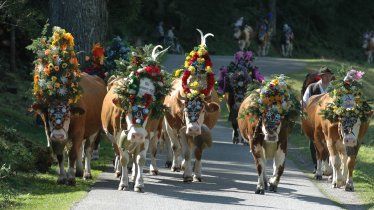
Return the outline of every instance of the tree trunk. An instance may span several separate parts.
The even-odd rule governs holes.
[[[270,27],[272,28],[272,36],[275,36],[276,34],[276,21],[277,17],[276,12],[276,0],[269,0],[269,9],[272,14],[272,19],[270,23]]]
[[[15,62],[16,54],[16,37],[15,32],[16,28],[12,23],[10,33],[10,38],[11,39],[10,44],[10,71],[13,73],[17,72],[16,71],[16,60]]]
[[[72,33],[75,40],[75,48],[76,52],[85,51],[78,57],[80,62],[82,62],[85,54],[89,54],[93,44],[96,42],[105,42],[108,23],[108,13],[107,8],[108,0],[49,0],[51,26],[59,26]]]

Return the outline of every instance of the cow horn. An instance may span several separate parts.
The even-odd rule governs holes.
[[[203,36],[203,32],[199,29],[196,30],[200,33],[201,37],[201,46],[206,46],[206,38],[209,36],[213,36],[213,37],[215,36],[211,33],[208,33],[204,35]]]
[[[170,47],[170,46],[163,50],[157,53],[156,54],[156,49],[160,48],[162,49],[164,48],[160,45],[156,45],[158,46],[155,46],[153,50],[152,49],[152,53],[151,56],[154,61],[156,61],[157,57],[161,54],[168,50]]]

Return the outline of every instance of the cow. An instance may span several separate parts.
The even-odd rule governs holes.
[[[164,105],[171,110],[165,114],[165,126],[167,134],[171,141],[171,146],[173,150],[173,160],[171,170],[174,171],[179,171],[181,168],[181,164],[179,160],[179,156],[182,150],[184,161],[184,171],[183,178],[184,182],[198,181],[202,182],[201,173],[201,161],[203,150],[211,146],[212,144],[212,138],[210,129],[212,129],[218,120],[220,111],[218,95],[215,90],[212,91],[211,98],[199,100],[189,100],[183,95],[182,91],[181,78],[173,81],[172,86],[173,90],[170,96],[165,97]],[[191,163],[191,157],[193,153],[196,159],[192,169]],[[188,105],[196,106],[195,110],[186,109]],[[192,176],[192,170],[194,171],[194,176]]]
[[[286,113],[281,114],[276,108],[274,111],[265,110],[260,116],[249,111],[247,111],[253,108],[257,109],[259,105],[258,98],[259,98],[260,90],[255,90],[243,101],[239,109],[238,123],[242,138],[249,142],[250,148],[255,162],[258,175],[258,181],[255,193],[258,194],[264,194],[268,187],[268,182],[270,186],[269,190],[276,192],[277,190],[280,179],[284,171],[285,165],[285,159],[287,151],[287,145],[288,137],[291,132],[298,113],[295,109],[291,109]],[[273,176],[269,179],[267,178],[265,169],[266,165],[266,160],[273,160],[274,166]]]
[[[245,25],[246,26],[242,29],[239,27],[235,27],[233,37],[238,41],[239,49],[242,51],[249,48],[252,40],[254,37],[254,31],[251,26]]]
[[[281,47],[282,51],[282,56],[285,57],[292,57],[293,47],[293,45],[294,35],[292,31],[286,31],[288,32],[283,32],[282,37]]]
[[[258,35],[257,39],[258,43],[258,56],[266,56],[268,55],[271,43],[271,32],[272,34],[271,28],[269,31],[265,32],[259,32],[259,34],[263,34],[262,36]]]
[[[332,188],[338,188],[345,185],[345,191],[353,191],[354,189],[352,176],[358,151],[369,126],[370,121],[362,122],[358,117],[350,119],[351,118],[342,117],[333,122],[323,118],[321,114],[328,104],[333,102],[333,98],[327,93],[324,94],[316,95],[310,98],[305,110],[307,114],[307,118],[303,120],[302,127],[304,132],[310,139],[314,139],[317,153],[317,168],[316,175],[322,176],[321,163],[326,154],[326,144],[330,157],[330,161],[333,167]],[[374,111],[370,111],[364,114],[370,119]]]
[[[165,97],[164,104],[169,110],[165,115],[164,119],[166,132],[170,140],[173,151],[173,156],[172,171],[179,171],[181,167],[179,156],[182,149],[183,165],[184,170],[183,177],[183,182],[202,181],[201,174],[201,162],[202,154],[204,149],[211,146],[212,142],[211,130],[219,119],[220,109],[218,96],[214,88],[214,75],[212,69],[212,64],[206,48],[205,38],[214,35],[209,33],[204,36],[201,30],[197,29],[201,36],[201,44],[197,47],[186,57],[185,68],[177,71],[178,72],[183,71],[183,76],[172,81],[172,90],[171,94]],[[193,152],[195,156],[195,162],[193,168],[190,160]]]
[[[118,190],[129,190],[129,186],[128,171],[127,167],[131,158],[135,164],[132,170],[132,178],[135,182],[134,187],[134,191],[139,192],[144,192],[143,169],[146,159],[146,153],[150,143],[150,139],[156,141],[156,147],[159,127],[163,117],[154,117],[156,114],[151,107],[152,103],[155,103],[154,99],[163,102],[163,98],[156,98],[156,83],[164,83],[160,81],[151,80],[156,74],[151,73],[152,76],[139,77],[139,90],[129,97],[134,96],[134,101],[130,102],[129,107],[125,107],[117,101],[121,99],[118,90],[123,88],[124,83],[134,79],[136,74],[132,72],[127,78],[119,77],[111,81],[108,85],[109,90],[104,99],[101,117],[103,130],[114,146],[115,152],[119,155],[119,159],[122,169],[121,177]],[[151,59],[155,62],[158,55],[168,49],[155,53],[156,49],[162,46],[156,46],[152,52]],[[155,164],[155,160],[152,160],[150,171],[157,175],[158,170]],[[160,67],[155,63],[152,69],[150,65],[142,67],[138,70],[145,71],[149,66],[152,70]],[[141,101],[146,98],[150,98],[149,100]],[[129,92],[131,91],[125,88],[125,91]],[[139,99],[139,104],[135,101]]]
[[[35,104],[33,108],[40,114],[44,124],[47,140],[57,158],[59,167],[59,177],[56,183],[60,184],[75,185],[76,181],[74,176],[82,176],[86,179],[92,178],[90,164],[93,144],[100,130],[101,126],[100,114],[102,106],[102,102],[106,93],[106,89],[104,81],[98,77],[82,73],[79,84],[83,90],[83,96],[74,104],[69,106],[67,101],[57,103],[51,102],[47,105],[41,104]],[[69,169],[67,175],[64,169],[64,147],[68,148]],[[81,159],[81,149],[82,143],[84,143],[85,161],[85,169],[83,174],[83,167]],[[75,169],[75,162],[77,162],[76,169]]]

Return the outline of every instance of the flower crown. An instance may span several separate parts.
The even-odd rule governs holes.
[[[364,98],[362,92],[363,85],[360,80],[364,74],[364,72],[353,70],[348,71],[343,81],[341,80],[332,81],[329,90],[328,88],[329,95],[333,98],[333,102],[327,104],[325,109],[320,112],[324,119],[327,119],[331,122],[333,122],[340,118],[349,117],[356,118],[360,118],[361,121],[367,121],[366,112],[370,111],[371,107]]]
[[[175,72],[175,77],[179,77],[182,71],[183,72],[182,81],[183,92],[186,94],[187,98],[192,99],[198,97],[205,98],[205,96],[209,96],[214,86],[214,74],[212,70],[212,63],[210,58],[208,52],[206,44],[206,38],[209,36],[215,36],[210,33],[203,35],[203,32],[199,29],[196,30],[201,34],[201,44],[193,49],[186,58],[184,64],[184,68],[180,69]],[[201,81],[200,77],[201,78],[206,78],[206,81]]]
[[[81,96],[82,92],[80,85],[79,87],[80,73],[79,66],[74,47],[74,39],[72,35],[59,27],[53,27],[53,35],[47,40],[45,34],[46,30],[43,30],[42,37],[32,41],[34,43],[27,48],[31,49],[36,55],[33,86],[33,94],[37,103],[43,103],[41,104],[49,103],[52,101],[58,101],[65,102],[69,104],[76,103]]]
[[[127,76],[124,77],[124,82],[115,89],[115,93],[117,93],[119,97],[114,99],[113,103],[121,107],[127,111],[131,111],[136,104],[143,105],[153,111],[153,116],[161,116],[163,113],[163,100],[170,90],[170,85],[167,80],[167,76],[160,66],[157,57],[167,51],[168,48],[162,51],[156,53],[157,48],[162,48],[161,44],[155,47],[151,45],[146,45],[144,48],[138,48],[132,52],[132,57],[129,65],[127,68]],[[152,94],[145,94],[142,96],[138,95],[140,88],[140,81],[143,77],[152,80],[156,91]]]
[[[281,74],[273,77],[273,79],[265,83],[261,89],[260,88],[259,94],[253,94],[254,100],[258,102],[254,106],[250,106],[247,111],[258,117],[261,117],[270,112],[273,113],[277,113],[283,117],[289,114],[291,110],[299,110],[299,104],[295,97],[291,94],[291,87],[287,84],[285,75]]]

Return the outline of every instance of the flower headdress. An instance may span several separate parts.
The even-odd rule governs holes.
[[[259,118],[269,113],[275,113],[281,117],[285,116],[292,110],[298,110],[299,108],[298,106],[299,104],[296,99],[291,92],[291,87],[287,84],[285,75],[281,74],[281,75],[276,76],[270,81],[265,83],[258,94],[253,95],[255,101],[257,101],[254,106],[250,106],[248,111]]]
[[[330,95],[333,99],[333,102],[327,104],[325,109],[320,112],[324,119],[328,119],[330,122],[334,122],[340,118],[348,117],[355,118],[360,118],[361,121],[367,121],[366,111],[367,112],[371,110],[370,106],[364,98],[362,92],[362,84],[360,80],[364,74],[364,72],[358,71],[351,69],[346,75],[343,80],[332,81],[330,87],[328,91]]]
[[[27,48],[33,51],[36,55],[34,74],[33,89],[33,94],[37,103],[44,104],[55,102],[61,102],[71,104],[77,102],[81,95],[82,91],[79,85],[80,73],[79,66],[74,47],[74,39],[72,35],[59,27],[53,27],[53,35],[48,40],[45,35],[47,24],[42,33],[42,37],[32,41],[34,42]]]
[[[163,46],[159,45],[155,47],[151,45],[146,45],[144,48],[138,48],[132,52],[132,57],[130,65],[127,68],[127,73],[121,74],[125,76],[122,83],[115,90],[119,97],[119,98],[114,99],[113,103],[127,111],[131,111],[135,109],[140,105],[146,107],[145,114],[152,110],[155,117],[162,116],[163,112],[163,100],[170,90],[170,85],[166,74],[160,67],[157,57],[161,54],[165,53],[168,49],[158,52],[155,51]],[[142,78],[147,78],[151,80],[154,86],[154,92],[148,92],[148,90],[141,90],[140,83]]]
[[[105,53],[106,58],[105,59],[105,65],[108,72],[111,73],[116,70],[118,66],[117,63],[123,64],[127,62],[130,58],[131,49],[129,48],[127,43],[122,40],[119,36],[116,36],[112,41],[110,45],[106,48]]]
[[[201,43],[199,46],[195,47],[185,59],[184,68],[176,71],[175,76],[178,77],[180,76],[181,72],[183,72],[182,81],[183,92],[186,94],[187,98],[192,99],[198,97],[204,98],[210,95],[215,83],[214,78],[214,74],[212,70],[212,63],[210,58],[208,54],[206,43],[206,38],[209,36],[215,36],[210,33],[203,35],[203,32],[199,29],[196,30],[201,34]]]
[[[91,75],[97,75],[102,78],[104,79],[106,77],[104,63],[104,53],[105,51],[104,47],[102,47],[100,43],[95,43],[92,48],[91,53],[91,55],[86,55],[85,60],[84,67],[82,68],[84,72],[85,72]]]

